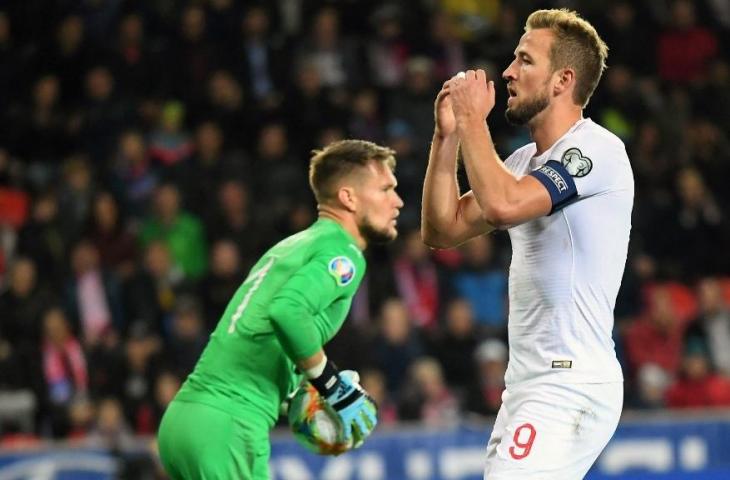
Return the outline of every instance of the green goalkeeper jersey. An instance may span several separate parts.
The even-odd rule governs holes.
[[[200,359],[175,399],[204,403],[221,409],[237,416],[259,413],[272,427],[278,417],[280,405],[302,378],[295,371],[294,361],[310,357],[320,350],[339,330],[349,310],[352,299],[365,273],[365,260],[353,237],[336,222],[328,219],[320,219],[307,229],[283,240],[268,250],[254,266],[227,306]]]

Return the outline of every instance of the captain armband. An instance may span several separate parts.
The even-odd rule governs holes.
[[[566,206],[576,199],[577,195],[577,189],[573,178],[564,166],[559,161],[551,160],[529,174],[534,177],[543,184],[550,194],[552,205],[550,215]]]

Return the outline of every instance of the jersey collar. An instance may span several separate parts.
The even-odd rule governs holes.
[[[329,218],[319,217],[315,223],[318,224],[327,225],[332,229],[340,231],[351,243],[355,248],[352,250],[357,250],[362,257],[362,253],[360,249],[357,245],[357,241],[340,223],[335,220]]]

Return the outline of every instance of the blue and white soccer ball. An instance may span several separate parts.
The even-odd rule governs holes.
[[[339,416],[310,383],[304,383],[290,397],[288,412],[288,419],[290,427],[297,441],[307,449],[319,455],[339,455],[353,448],[352,439],[344,441],[344,428]]]

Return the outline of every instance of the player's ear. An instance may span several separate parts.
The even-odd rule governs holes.
[[[356,201],[354,188],[350,186],[343,186],[338,189],[337,194],[337,198],[344,208],[351,212],[356,212],[357,201]]]
[[[553,85],[553,92],[556,96],[561,94],[573,88],[575,84],[575,71],[570,68],[566,68],[555,72],[555,77]]]

